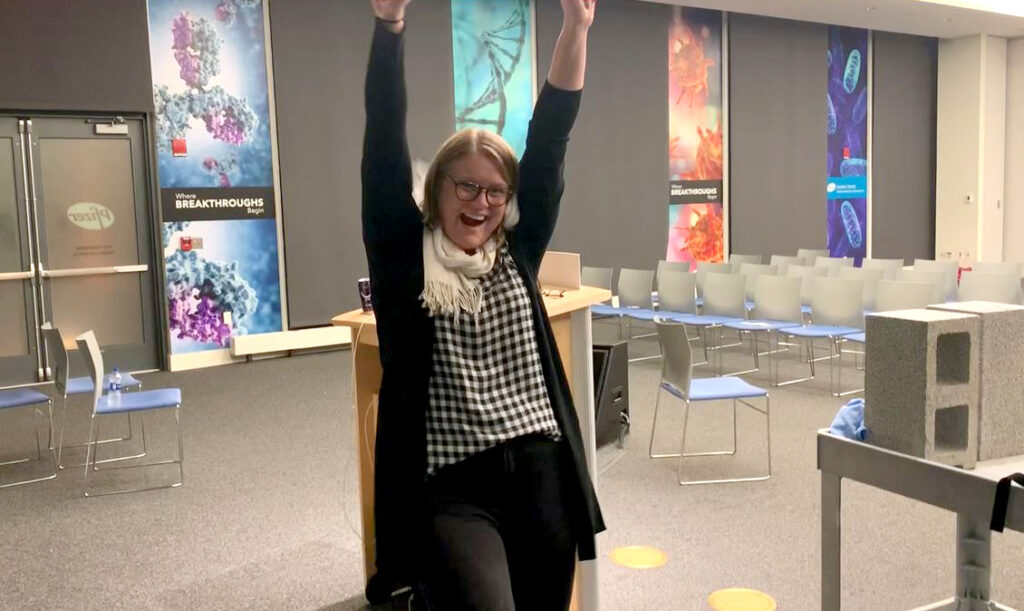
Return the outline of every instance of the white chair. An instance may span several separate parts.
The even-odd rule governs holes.
[[[659,304],[656,313],[658,317],[686,316],[691,317],[697,315],[696,298],[696,274],[688,272],[665,270],[659,278]]]
[[[53,444],[53,426],[52,401],[49,396],[31,388],[15,388],[6,390],[0,390],[0,414],[8,414],[19,408],[31,408],[33,415],[32,429],[35,437],[36,449],[35,457],[18,458],[0,462],[0,467],[10,467],[32,463],[43,464],[43,444],[40,438],[37,418],[41,416],[47,419],[49,425],[47,449],[52,461],[52,468],[42,475],[32,474],[22,477],[16,475],[8,481],[0,480],[0,489],[48,480],[56,477],[57,471],[57,462]],[[38,408],[45,404],[47,409],[45,413]],[[13,469],[4,469],[4,471],[22,469],[18,467]],[[9,440],[4,440],[5,447]],[[10,428],[4,426],[5,432]]]
[[[729,259],[729,263],[732,267],[733,273],[741,272],[741,265],[750,264],[758,265],[762,263],[762,255],[735,254],[730,254]]]
[[[768,480],[771,475],[770,400],[767,390],[749,384],[738,377],[692,378],[692,354],[685,327],[682,323],[656,320],[656,324],[663,355],[663,367],[656,399],[649,451],[650,458],[679,458],[677,480],[680,485],[690,485]],[[737,431],[736,410],[738,402],[766,416],[767,471],[765,475],[736,478],[710,479],[695,481],[683,479],[684,459],[693,457],[735,455],[737,447]],[[731,400],[733,407],[733,445],[731,450],[686,453],[687,424],[691,403],[701,401],[720,401]],[[679,453],[669,454],[656,454],[653,450],[661,395],[664,390],[684,402],[683,427]],[[748,401],[757,398],[763,398],[765,402],[764,410]]]
[[[581,272],[581,285],[602,288],[610,290],[612,289],[613,268],[583,266]]]
[[[754,298],[754,307],[751,313],[752,319],[743,321],[726,322],[723,326],[747,335],[751,338],[753,361],[753,369],[731,373],[726,375],[738,375],[759,371],[759,362],[758,333],[762,332],[768,335],[768,350],[765,354],[770,358],[778,352],[777,341],[774,349],[772,345],[772,332],[784,328],[801,326],[803,318],[800,299],[801,278],[793,276],[780,276],[762,275],[757,277],[757,286]]]
[[[171,388],[124,393],[115,402],[110,395],[103,395],[103,378],[104,372],[103,361],[98,343],[92,331],[87,331],[76,338],[79,349],[87,364],[94,384],[92,417],[90,421],[89,444],[86,455],[84,484],[86,497],[177,487],[183,485],[183,452],[182,431],[180,419],[181,395],[180,388]],[[173,409],[177,432],[178,455],[176,459],[171,459],[99,469],[97,458],[97,417],[134,412],[143,412],[165,408]],[[112,490],[98,493],[90,491],[88,480],[90,471],[124,470],[141,469],[170,464],[178,464],[179,478],[171,484]]]
[[[971,271],[963,271],[958,289],[958,301],[986,301],[1010,304],[1020,304],[1021,283],[1019,275],[1008,273],[994,273]]]
[[[875,312],[886,312],[899,310],[924,308],[931,304],[935,303],[935,284],[926,282],[907,282],[882,280],[878,282],[875,304]],[[862,346],[866,344],[866,333],[862,331],[844,336],[845,341]],[[843,344],[839,343],[839,347],[841,351]],[[859,354],[864,353],[863,348]]]
[[[787,268],[787,275],[801,278],[801,284],[800,295],[803,313],[809,316],[811,311],[811,298],[813,282],[812,278],[819,277],[826,277],[829,269],[822,267],[792,265]]]
[[[748,302],[748,309],[752,308],[754,296],[757,285],[758,277],[764,275],[774,276],[778,274],[778,270],[777,266],[756,264],[744,263],[739,267],[739,273],[746,278],[746,299]]]
[[[878,283],[883,277],[885,270],[881,269],[868,269],[852,267],[841,267],[836,270],[837,274],[836,277],[843,278],[852,278],[862,280],[864,284],[863,307],[864,311],[869,312],[875,310],[875,305]]]
[[[1021,277],[1023,264],[1019,262],[993,262],[975,261],[971,266],[971,271],[986,273],[1007,273],[1015,275],[1019,278]]]
[[[778,275],[786,275],[788,267],[792,265],[801,266],[805,264],[803,257],[794,256],[772,255],[770,259],[769,264],[777,267],[778,271]]]
[[[747,319],[747,312],[745,294],[745,277],[737,274],[717,273],[707,273],[704,277],[704,303],[699,316],[674,319],[697,328],[702,341],[705,358],[703,364],[708,363],[709,350],[721,350],[724,346],[719,342],[714,346],[709,345],[710,332],[728,322]],[[697,283],[702,278],[698,272]]]
[[[956,300],[959,266],[959,262],[955,261],[940,261],[921,259],[915,259],[913,267],[914,271],[934,271],[943,273],[943,287],[944,292],[943,297],[939,302],[943,302]]]
[[[656,270],[656,281],[660,288],[660,283],[661,277],[664,272],[679,272],[688,273],[692,271],[691,263],[687,261],[673,261],[659,260]]]
[[[79,395],[92,395],[94,390],[93,380],[88,376],[69,378],[70,360],[60,331],[47,321],[41,328],[48,362],[52,364],[51,368],[56,392],[61,397],[59,432],[57,436],[56,452],[58,469],[84,466],[84,463],[68,465],[63,464],[62,458],[65,448],[87,447],[89,443],[77,443],[69,444],[64,442],[64,434],[67,417],[69,397]],[[128,435],[97,440],[97,444],[107,444],[132,441],[134,432],[133,420],[130,411],[127,415]],[[145,431],[141,431],[141,452],[96,461],[101,464],[140,458],[146,455]],[[142,383],[127,372],[123,372],[121,382],[123,390],[142,389]]]
[[[923,283],[927,283],[933,286],[932,304],[937,304],[946,302],[946,272],[939,270],[900,269],[897,274],[896,280],[902,282]]]
[[[824,268],[828,270],[827,276],[835,277],[839,268],[844,267],[853,267],[854,259],[850,258],[826,257],[818,257],[814,262],[814,266],[820,268]]]
[[[781,381],[774,377],[774,385],[781,386],[815,379],[815,360],[828,360],[830,364],[830,390],[833,396],[842,396],[848,393],[841,390],[841,379],[837,382],[835,375],[836,369],[834,361],[842,356],[838,344],[843,341],[845,336],[857,333],[863,330],[863,281],[858,279],[840,278],[814,278],[812,293],[812,324],[781,329],[777,332],[782,336],[805,341],[808,349],[808,362],[810,370],[810,377]],[[829,348],[829,355],[820,359],[814,357],[814,343],[815,339],[827,339]]]
[[[619,337],[622,338],[622,319],[626,318],[629,335],[628,339],[632,339],[631,319],[639,317],[650,316],[653,311],[652,294],[654,274],[653,270],[645,270],[622,268],[619,274],[618,285],[617,306],[597,304],[591,307],[592,313],[600,316],[617,317],[619,326]]]
[[[904,259],[876,259],[866,258],[862,260],[861,268],[866,269],[881,269],[884,271],[883,276],[883,280],[895,280],[899,270],[904,267]]]
[[[828,249],[809,249],[799,248],[796,256],[802,259],[804,265],[813,266],[817,258],[822,257],[828,257],[830,253],[829,253]]]
[[[898,310],[923,308],[935,303],[934,297],[935,291],[934,284],[929,282],[916,282],[883,280],[878,283],[876,298],[876,312],[885,312]]]
[[[697,262],[696,266],[697,282],[696,287],[697,293],[698,305],[702,304],[703,297],[704,279],[708,273],[721,273],[725,274],[734,273],[732,265],[728,263]]]

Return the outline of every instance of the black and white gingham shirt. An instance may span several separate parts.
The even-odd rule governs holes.
[[[427,477],[444,467],[508,440],[531,433],[541,433],[558,440],[560,431],[548,396],[536,342],[531,305],[526,288],[506,245],[500,250],[493,269],[479,280],[484,293],[481,311],[476,317],[462,312],[457,319],[452,315],[435,317],[435,337],[432,362],[433,369],[429,384],[429,405],[426,422]]]

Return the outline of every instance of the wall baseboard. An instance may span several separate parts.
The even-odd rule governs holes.
[[[351,344],[351,330],[346,327],[329,326],[280,332],[237,336],[232,338],[231,353],[234,357],[249,357],[262,354],[348,345]]]

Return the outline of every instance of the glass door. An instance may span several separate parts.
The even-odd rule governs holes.
[[[39,320],[52,322],[70,345],[81,332],[93,329],[103,350],[105,365],[130,370],[153,369],[160,365],[160,346],[155,302],[153,252],[147,169],[142,120],[138,118],[49,117],[26,120],[28,142],[27,169],[38,289]]]
[[[44,368],[39,349],[37,305],[33,300],[35,295],[34,284],[36,280],[32,263],[33,242],[29,229],[30,212],[24,185],[27,181],[26,147],[27,137],[24,133],[24,124],[14,117],[0,117],[0,386],[23,384],[41,380]]]

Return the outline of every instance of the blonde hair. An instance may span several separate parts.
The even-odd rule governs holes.
[[[516,191],[519,172],[519,161],[513,149],[501,136],[489,131],[476,128],[465,128],[455,133],[440,147],[427,171],[424,187],[422,213],[424,224],[433,229],[437,227],[439,215],[440,193],[447,171],[454,162],[463,156],[476,153],[483,154],[495,163],[512,192]],[[515,225],[518,220],[518,209],[514,194],[506,206],[504,221],[497,231],[499,239],[503,236],[503,230]]]

